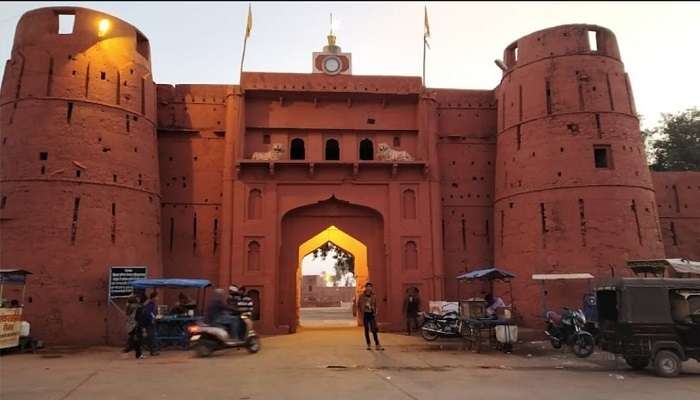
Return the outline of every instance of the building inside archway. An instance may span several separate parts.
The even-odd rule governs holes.
[[[353,308],[357,284],[354,266],[354,255],[330,241],[329,241],[303,257],[300,267],[301,282],[300,319],[299,326],[304,327],[330,327],[357,326],[357,320],[353,314]]]

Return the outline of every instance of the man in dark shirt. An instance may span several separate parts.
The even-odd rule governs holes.
[[[205,312],[205,323],[212,325],[218,325],[222,326],[226,329],[230,336],[236,336],[236,326],[234,323],[232,315],[232,308],[226,303],[226,293],[224,289],[218,288],[214,291],[214,296],[208,305]]]
[[[406,297],[404,301],[403,310],[405,314],[407,323],[407,333],[410,337],[411,333],[411,325],[415,326],[415,329],[418,330],[418,321],[417,317],[420,309],[420,299],[418,295],[418,288],[411,288],[406,290]]]
[[[373,291],[373,284],[368,282],[365,286],[364,292],[360,296],[357,303],[358,312],[363,315],[364,334],[367,346],[367,350],[371,350],[371,346],[369,332],[371,330],[374,340],[376,349],[381,351],[385,349],[379,344],[377,321],[376,323],[377,308],[376,297]]]
[[[159,346],[158,341],[156,338],[156,325],[155,327],[157,312],[157,292],[154,290],[150,295],[148,300],[144,306],[142,323],[147,332],[149,344],[150,344],[150,354],[154,356],[159,354]]]

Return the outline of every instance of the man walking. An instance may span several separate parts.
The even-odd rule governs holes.
[[[406,298],[404,299],[403,310],[406,318],[407,330],[407,335],[411,336],[411,326],[413,325],[417,331],[418,329],[418,321],[417,317],[421,306],[420,299],[418,295],[419,291],[417,288],[409,288],[406,292]]]
[[[151,357],[159,354],[159,349],[158,342],[156,338],[156,331],[155,327],[157,312],[157,293],[155,290],[150,294],[149,298],[144,307],[144,313],[143,320],[148,337]]]
[[[357,311],[363,316],[364,334],[367,346],[367,350],[371,350],[371,344],[369,334],[369,330],[371,330],[373,335],[376,350],[384,350],[379,343],[378,334],[378,329],[376,319],[377,312],[376,297],[373,292],[373,285],[368,282],[365,286],[364,291],[358,300]]]

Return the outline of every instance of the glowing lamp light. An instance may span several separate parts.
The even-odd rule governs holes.
[[[105,36],[110,29],[111,25],[111,22],[107,19],[101,19],[98,24],[98,36],[101,37]]]

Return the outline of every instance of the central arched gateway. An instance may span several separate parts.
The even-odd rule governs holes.
[[[326,242],[331,241],[353,254],[355,258],[355,267],[358,291],[370,279],[380,295],[379,300],[380,316],[389,314],[380,312],[387,307],[387,288],[385,262],[384,226],[382,216],[376,211],[370,208],[345,202],[333,197],[325,201],[291,210],[282,217],[281,230],[281,249],[277,275],[277,290],[276,325],[280,328],[295,332],[299,324],[300,290],[299,286],[301,261],[304,256]]]

